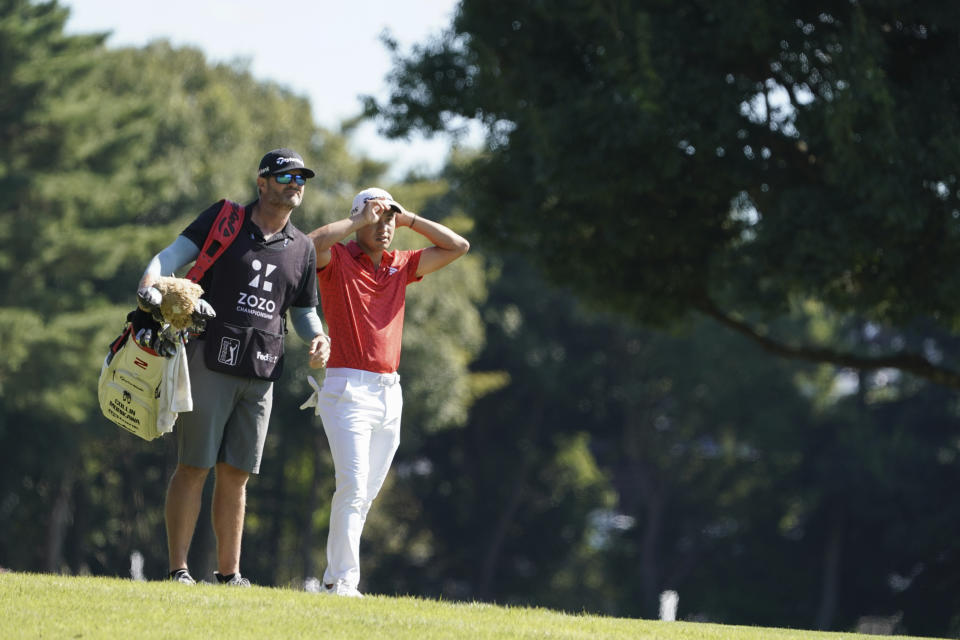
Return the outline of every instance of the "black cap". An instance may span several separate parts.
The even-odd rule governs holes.
[[[281,174],[292,170],[299,169],[306,178],[314,178],[315,172],[305,167],[304,162],[301,156],[293,150],[286,148],[279,148],[271,151],[264,155],[260,162],[258,176],[272,175]]]

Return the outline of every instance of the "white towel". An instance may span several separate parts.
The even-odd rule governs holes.
[[[157,417],[157,431],[162,434],[172,432],[178,413],[192,411],[193,407],[191,387],[187,357],[185,350],[184,341],[179,339],[175,355],[167,359],[160,388]]]

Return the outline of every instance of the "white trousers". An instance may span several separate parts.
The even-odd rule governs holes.
[[[385,479],[400,441],[402,395],[398,374],[381,374],[346,368],[333,368],[328,370],[319,395],[317,407],[329,443],[335,468],[336,487],[332,502],[326,551],[327,567],[324,573],[324,583],[331,584],[341,581],[354,588],[358,586],[360,577],[359,556],[360,538],[368,512]]]

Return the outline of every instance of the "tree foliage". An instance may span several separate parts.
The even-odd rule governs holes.
[[[957,564],[947,522],[958,515],[942,501],[958,478],[955,404],[946,388],[890,373],[864,374],[854,384],[839,385],[835,368],[771,358],[745,339],[703,320],[674,335],[640,328],[617,316],[596,313],[573,301],[570,291],[544,283],[524,256],[491,255],[490,296],[482,307],[488,338],[475,367],[500,373],[510,382],[476,401],[465,429],[446,431],[426,441],[402,469],[412,494],[389,507],[401,517],[403,534],[421,542],[420,554],[406,558],[386,553],[374,571],[376,581],[451,599],[478,599],[643,617],[656,617],[659,594],[668,588],[680,592],[680,618],[824,629],[854,629],[861,615],[901,615],[909,631],[933,634],[955,633],[957,604],[950,576]],[[816,331],[841,334],[850,329],[822,318]],[[811,328],[794,323],[792,332],[811,336]]]
[[[486,153],[468,168],[464,183],[478,215],[478,233],[488,241],[528,251],[553,281],[570,286],[582,299],[653,326],[669,326],[697,312],[712,317],[778,354],[857,367],[895,366],[955,387],[960,385],[954,358],[898,350],[858,352],[848,343],[813,344],[770,331],[770,323],[812,298],[836,313],[852,314],[884,326],[905,328],[927,319],[954,331],[960,320],[960,266],[955,248],[960,237],[960,85],[953,70],[960,64],[960,6],[933,0],[861,2],[682,2],[636,1],[544,3],[534,0],[497,5],[463,0],[449,31],[395,63],[392,97],[382,103],[368,98],[368,114],[380,116],[386,131],[399,136],[417,128],[436,133],[464,118],[481,120],[487,131]]]

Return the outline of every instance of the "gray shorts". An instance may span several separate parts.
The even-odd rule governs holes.
[[[224,462],[250,473],[258,473],[271,414],[273,385],[272,381],[241,377],[210,371],[204,363],[203,341],[193,340],[187,346],[193,404],[193,411],[179,414],[176,429],[180,464],[204,468],[213,467],[215,463]]]

